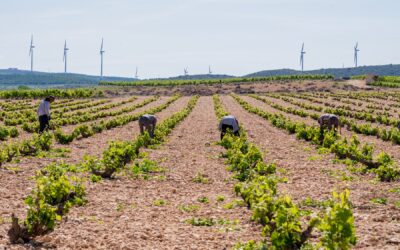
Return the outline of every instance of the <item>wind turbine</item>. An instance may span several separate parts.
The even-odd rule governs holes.
[[[304,42],[303,42],[301,51],[300,60],[301,69],[303,72],[304,68],[304,55],[306,52],[304,50]]]
[[[135,78],[138,79],[138,67],[136,67]]]
[[[212,75],[210,74],[214,73],[211,71],[211,67],[209,66],[208,74]]]
[[[100,51],[101,59],[101,72],[100,76],[103,77],[103,55],[105,52],[105,50],[103,50],[103,37],[102,39]]]
[[[188,74],[188,67],[184,68],[184,75],[187,76]]]
[[[354,59],[355,67],[359,66],[358,65],[358,53],[360,50],[358,48],[358,42],[357,42],[354,48]]]
[[[31,39],[29,53],[30,58],[31,56],[31,71],[33,71],[33,54],[34,50],[32,50],[36,47],[33,45],[33,36],[32,34]]]
[[[64,66],[64,73],[67,73],[67,52],[69,49],[68,47],[67,49],[67,44],[65,39],[64,50],[63,58]]]

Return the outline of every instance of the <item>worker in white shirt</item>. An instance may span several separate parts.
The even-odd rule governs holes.
[[[40,127],[39,133],[41,133],[45,130],[49,128],[50,112],[50,103],[54,102],[55,98],[56,97],[50,96],[42,100],[37,111],[38,119],[39,119]]]
[[[230,129],[233,133],[235,136],[239,136],[239,124],[237,120],[234,116],[230,115],[222,117],[222,118],[219,125],[219,129],[221,132],[221,140],[222,140],[227,131],[227,129]]]

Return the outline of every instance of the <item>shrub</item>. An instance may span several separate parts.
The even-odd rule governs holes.
[[[10,134],[11,137],[14,138],[19,136],[19,132],[17,128],[14,127],[9,130]]]
[[[349,200],[349,191],[347,190],[339,194],[335,192],[333,194],[334,202],[331,207],[327,210],[318,227],[322,234],[320,241],[319,246],[328,249],[350,249],[352,245],[356,245],[356,238],[353,214],[351,208],[351,204]]]
[[[71,142],[77,137],[78,133],[78,132],[74,130],[71,134],[64,134],[61,129],[57,129],[54,134],[56,140],[61,144],[69,144]]]
[[[43,150],[46,151],[50,150],[53,140],[53,135],[49,132],[45,132],[40,135],[34,135],[33,140],[35,145],[39,150]]]
[[[10,136],[10,132],[9,131],[6,127],[0,126],[0,140],[8,140],[6,139]]]
[[[84,138],[87,138],[93,135],[94,133],[94,132],[89,126],[85,125],[82,125],[78,127],[76,131]]]

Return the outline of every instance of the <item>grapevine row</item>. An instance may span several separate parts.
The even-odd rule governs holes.
[[[9,126],[13,126],[18,125],[29,122],[33,122],[37,120],[37,115],[36,110],[25,110],[27,111],[15,112],[11,112],[3,113],[4,124]],[[67,112],[85,108],[89,108],[95,106],[101,105],[105,103],[109,102],[109,100],[101,100],[99,101],[92,102],[90,103],[80,104],[68,107],[63,106],[65,107],[58,109],[54,110],[52,113],[52,117],[53,119],[61,117],[67,117],[72,116],[75,114],[64,115],[65,112]]]
[[[346,125],[348,130],[360,134],[370,136],[375,136],[383,141],[390,141],[395,144],[400,145],[400,130],[396,127],[388,129],[382,128],[378,126],[373,126],[370,124],[360,124],[355,121],[351,119],[347,119],[342,117],[340,119],[341,124]],[[309,117],[317,121],[320,115],[321,114],[313,113],[309,113],[303,110],[296,109],[288,107],[284,107],[280,105],[274,103],[264,98],[254,95],[250,95],[250,96],[267,104],[274,108],[284,112],[289,113],[303,117]],[[339,114],[330,109],[325,109],[324,112],[328,113]],[[309,107],[305,105],[301,105],[302,107],[307,108]],[[315,110],[315,108],[312,109]]]
[[[222,84],[243,83],[262,82],[269,81],[300,80],[326,80],[333,79],[333,76],[329,75],[288,75],[286,76],[274,76],[264,77],[242,78],[236,78],[214,79],[200,79],[170,80],[148,80],[129,82],[100,82],[100,85],[105,85],[128,86],[173,86],[192,85],[207,84],[205,85]]]
[[[245,243],[238,243],[234,249],[278,249],[323,248],[331,249],[340,248],[346,249],[356,243],[354,220],[349,199],[349,191],[347,190],[341,194],[333,193],[333,198],[322,216],[315,216],[312,218],[306,218],[298,206],[292,201],[291,197],[284,195],[280,195],[278,191],[278,185],[279,179],[276,175],[276,165],[265,163],[260,149],[253,144],[248,142],[246,134],[241,127],[241,136],[237,137],[227,134],[220,143],[228,151],[224,154],[228,159],[229,169],[235,173],[235,178],[240,181],[235,187],[235,192],[241,196],[253,212],[251,219],[260,223],[263,227],[263,234],[266,238],[259,243],[252,241]],[[213,97],[216,116],[220,119],[226,114],[217,95]],[[311,243],[310,240],[313,230],[318,230],[320,235],[318,243]],[[305,219],[307,224],[303,227]],[[339,218],[345,214],[345,218]]]
[[[254,107],[236,95],[231,95],[244,109],[261,117],[271,122],[272,125],[281,129],[287,130],[291,134],[296,134],[297,138],[312,142],[314,144],[328,149],[338,157],[341,159],[349,159],[353,161],[358,162],[366,166],[366,170],[377,174],[378,178],[382,181],[392,181],[400,178],[400,170],[394,163],[391,157],[386,152],[381,152],[375,160],[373,154],[374,150],[372,145],[367,144],[361,145],[359,140],[354,135],[349,142],[346,138],[342,138],[333,131],[330,132],[323,130],[316,126],[309,126],[302,122],[294,122],[289,118],[279,114],[270,113],[264,110]]]
[[[98,111],[110,109],[113,105],[119,106],[127,103],[131,101],[124,101],[120,103],[107,105],[90,110],[83,113],[79,113],[79,115],[73,114],[71,116],[61,117],[57,119],[51,121],[51,128],[58,128],[62,126],[71,125],[75,125],[80,123],[92,121],[97,120],[101,118],[116,116],[133,111],[139,107],[155,101],[159,98],[157,97],[151,97],[146,99],[141,103],[127,107],[118,110],[108,111],[104,111],[100,112]],[[36,123],[24,123],[22,126],[23,129],[28,132],[33,132],[38,131],[39,123],[35,122]]]
[[[124,125],[139,118],[143,113],[156,113],[166,108],[173,102],[179,98],[179,96],[174,96],[163,104],[157,107],[149,109],[139,114],[133,115],[127,115],[115,118],[104,123],[104,122],[99,124],[95,123],[89,126],[83,125],[75,129],[73,133],[66,135],[59,131],[53,133],[47,132],[41,135],[34,134],[31,139],[23,140],[22,142],[11,144],[3,144],[0,148],[0,166],[7,162],[11,162],[15,157],[22,156],[36,156],[42,151],[49,151],[52,146],[54,138],[61,144],[67,144],[79,137],[89,137],[101,132],[106,129],[110,129],[115,127]],[[147,104],[145,99],[145,101],[138,105],[137,108],[141,107]]]
[[[139,119],[141,115],[146,114],[154,114],[161,111],[166,108],[180,97],[179,95],[176,95],[171,98],[165,103],[153,108],[149,109],[137,114],[130,114],[124,115],[111,119],[107,121],[100,121],[100,123],[96,122],[88,125],[81,125],[75,128],[71,133],[67,134],[64,133],[58,128],[54,134],[57,141],[62,144],[68,144],[79,137],[86,138],[90,137],[105,130],[109,130],[113,128],[127,124],[131,122]],[[151,97],[136,105],[129,107],[129,111],[131,112],[148,104],[159,98],[157,97]]]
[[[115,173],[122,170],[129,163],[139,156],[139,149],[146,146],[154,144],[162,143],[175,126],[190,114],[197,102],[198,97],[196,96],[191,99],[183,110],[175,113],[158,125],[155,131],[155,138],[151,140],[147,133],[130,142],[111,142],[108,148],[104,151],[101,159],[96,159],[89,157],[77,166],[61,163],[52,164],[39,171],[35,179],[36,181],[36,187],[24,202],[28,205],[27,217],[22,225],[19,224],[19,220],[13,213],[12,218],[12,226],[8,233],[11,243],[17,243],[20,241],[27,242],[36,236],[43,235],[53,230],[56,225],[69,210],[73,206],[80,205],[84,205],[86,201],[84,179],[79,173],[90,172],[96,175],[103,170],[102,177],[110,177]],[[111,174],[108,176],[104,175],[107,172]]]

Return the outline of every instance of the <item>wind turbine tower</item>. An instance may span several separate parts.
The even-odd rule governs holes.
[[[135,78],[138,79],[138,67],[136,67]]]
[[[103,37],[102,39],[100,51],[101,59],[101,69],[100,76],[103,77],[103,55],[105,52],[105,50],[103,48]]]
[[[69,49],[68,47],[67,49],[67,44],[65,39],[64,50],[63,56],[64,68],[64,73],[67,73],[67,53]]]
[[[300,61],[301,71],[305,70],[304,69],[304,55],[306,52],[304,50],[304,44],[303,42],[302,46],[300,58]]]
[[[208,74],[212,75],[210,74],[214,73],[211,71],[211,66],[209,66]]]
[[[358,67],[358,53],[360,50],[358,48],[358,42],[357,42],[354,48],[354,59],[355,67]]]
[[[184,75],[187,76],[188,74],[188,67],[184,68]]]
[[[33,71],[33,54],[34,50],[33,50],[35,47],[33,43],[33,36],[32,34],[31,39],[29,53],[30,58],[31,56],[31,71]]]

